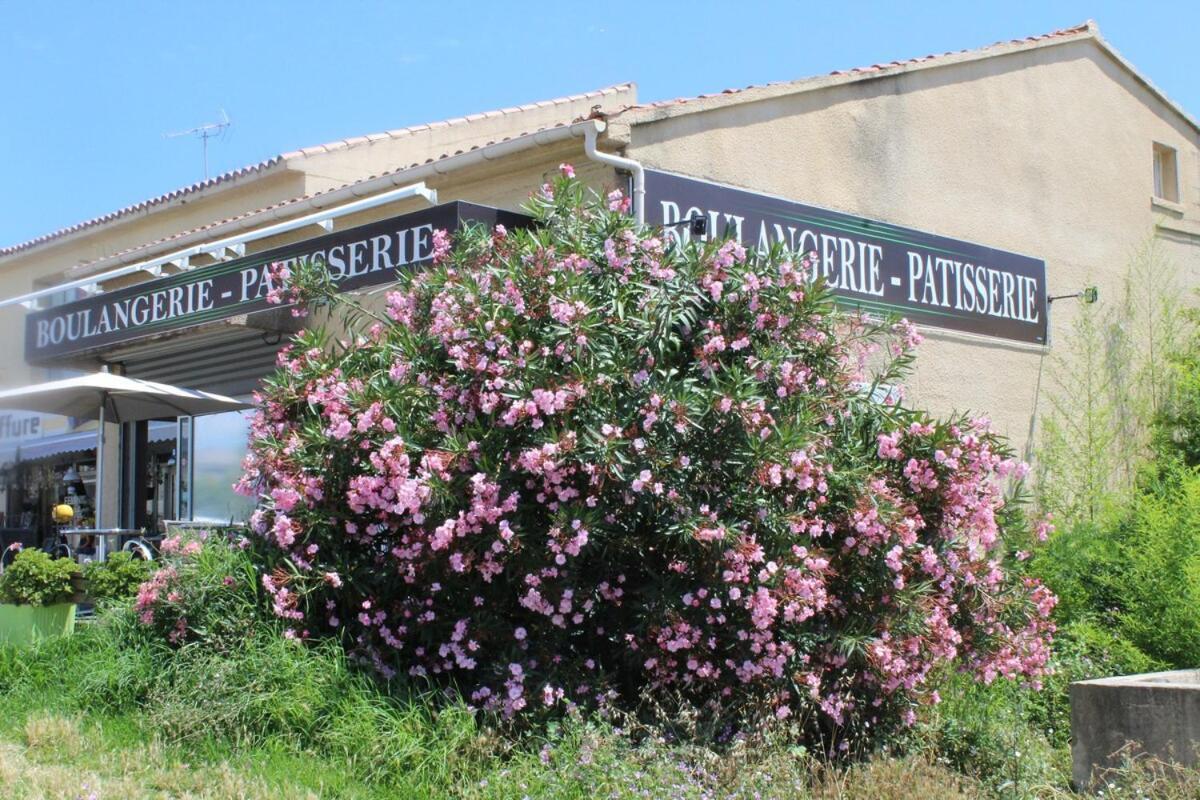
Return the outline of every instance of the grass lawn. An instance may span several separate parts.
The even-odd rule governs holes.
[[[610,727],[585,723],[566,725],[541,739],[519,743],[468,724],[454,715],[436,717],[418,700],[412,710],[364,703],[364,696],[334,714],[323,708],[324,727],[345,732],[319,750],[303,736],[283,729],[266,738],[230,727],[215,698],[169,709],[124,704],[115,713],[88,699],[78,685],[44,679],[57,663],[56,675],[74,675],[81,669],[114,669],[107,637],[84,635],[51,647],[6,654],[8,672],[25,674],[8,682],[0,706],[0,797],[4,800],[139,800],[177,798],[256,800],[260,798],[477,798],[481,800],[644,798],[857,798],[873,800],[916,797],[984,798],[973,782],[921,758],[879,759],[849,771],[825,769],[809,757],[782,746],[766,752],[749,747],[722,753],[650,740],[637,745]],[[295,695],[280,694],[280,703],[296,703]]]
[[[637,747],[610,729],[583,726],[538,749],[508,748],[499,737],[460,751],[417,753],[439,760],[440,769],[365,769],[362,758],[310,751],[287,739],[237,745],[226,738],[196,735],[170,745],[152,731],[154,716],[140,711],[116,714],[79,711],[67,693],[50,692],[39,695],[23,692],[7,695],[0,710],[0,797],[4,800],[267,800],[422,798],[534,799],[675,798],[750,800],[909,800],[961,800],[1023,798],[1058,800],[1078,797],[1061,785],[985,786],[921,754],[900,758],[880,756],[848,768],[833,768],[783,748],[736,750],[722,753],[659,742]],[[1179,780],[1164,780],[1160,772],[1144,772],[1125,785],[1107,787],[1105,798],[1181,800],[1200,796],[1200,774],[1188,773]],[[379,753],[404,744],[393,736],[386,743],[361,742],[365,750]]]
[[[1052,748],[996,686],[972,690],[940,706],[937,736],[916,737],[904,747],[907,756],[877,755],[859,764],[832,766],[798,746],[796,738],[768,731],[713,747],[709,739],[689,733],[696,721],[676,715],[670,724],[649,726],[628,718],[567,718],[520,733],[496,730],[457,701],[412,687],[380,685],[356,669],[333,642],[302,647],[261,624],[254,635],[172,649],[151,637],[123,611],[82,627],[74,634],[26,648],[0,647],[0,800],[140,800],[152,798],[285,798],[533,800],[620,800],[636,798],[695,800],[855,800],[1068,798],[1062,746]],[[1200,772],[1189,773],[1179,782],[1145,770],[1106,790],[1105,798],[1194,798],[1200,796]]]
[[[256,800],[260,798],[380,798],[394,796],[358,781],[330,761],[293,753],[283,748],[256,748],[239,752],[213,741],[183,748],[166,746],[145,734],[140,726],[127,717],[88,717],[38,709],[25,714],[5,712],[0,739],[0,796],[8,800],[142,800],[175,798]]]
[[[20,715],[7,714],[0,740],[0,797],[10,800],[160,800],[164,798],[227,800],[338,798],[454,797],[458,796],[532,798],[586,797],[655,798],[678,797],[849,798],[867,800],[921,796],[950,800],[983,797],[960,777],[919,760],[895,761],[881,760],[847,773],[828,773],[811,784],[796,773],[772,787],[753,779],[758,788],[743,792],[731,786],[729,795],[697,783],[694,769],[669,770],[633,763],[601,775],[548,764],[534,771],[499,769],[459,790],[430,786],[428,793],[360,783],[328,759],[291,753],[282,748],[256,748],[237,753],[216,743],[182,749],[147,740],[139,726],[127,718],[82,719],[77,716],[37,710],[20,719]]]

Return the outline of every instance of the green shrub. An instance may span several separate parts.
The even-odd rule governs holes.
[[[113,601],[131,598],[137,593],[138,587],[150,577],[152,570],[150,562],[134,558],[129,552],[119,552],[112,555],[105,561],[92,561],[85,565],[83,573],[87,583],[87,590],[89,597],[96,601]]]
[[[1200,324],[1200,311],[1188,308],[1182,316],[1187,322],[1187,335],[1181,346],[1169,354],[1170,380],[1154,420],[1152,442],[1159,458],[1177,459],[1189,466],[1200,466]]]
[[[162,560],[150,578],[140,586],[134,607],[143,628],[130,634],[167,642],[176,647],[195,642],[222,652],[236,650],[249,638],[276,632],[281,628],[267,610],[261,589],[263,570],[271,568],[269,560],[250,552],[250,542],[232,531],[222,533],[184,532],[165,538],[161,546]]]
[[[1099,522],[1084,521],[1073,525],[1061,525],[1043,546],[1035,550],[1030,567],[1055,593],[1059,600],[1054,616],[1060,623],[1088,619],[1102,619],[1111,622],[1110,616],[1120,605],[1119,575],[1121,562],[1120,542],[1113,529],[1120,524],[1120,517],[1111,512]]]
[[[1031,569],[1060,599],[1055,615],[1061,625],[1090,624],[1091,644],[1099,643],[1095,632],[1105,630],[1110,638],[1102,644],[1124,670],[1155,666],[1185,668],[1200,665],[1200,551],[1200,471],[1169,461],[1146,471],[1138,490],[1123,507],[1110,510],[1096,522],[1082,523],[1057,531],[1032,560]]]
[[[956,674],[947,679],[939,690],[943,701],[931,710],[916,731],[916,741],[940,761],[976,779],[1003,796],[1027,794],[1017,788],[1065,780],[1065,766],[1048,739],[1029,722],[1029,702],[1039,694],[1012,681],[1000,680],[985,685],[968,679],[966,675]]]
[[[77,593],[73,581],[78,574],[78,566],[68,559],[53,559],[44,552],[33,549],[26,549],[17,554],[13,562],[0,577],[0,601],[13,604],[47,606],[69,601]]]
[[[1149,486],[1135,498],[1129,518],[1115,530],[1119,540],[1119,562],[1115,583],[1118,593],[1118,630],[1144,653],[1177,668],[1200,666],[1200,540],[1200,471],[1180,466],[1169,466],[1153,477]]]

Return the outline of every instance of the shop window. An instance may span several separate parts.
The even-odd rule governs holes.
[[[1173,202],[1178,202],[1180,197],[1178,179],[1177,156],[1175,149],[1158,143],[1153,143],[1153,162],[1154,194],[1156,198]]]
[[[245,522],[254,508],[254,501],[236,493],[232,487],[242,475],[242,462],[247,450],[251,410],[194,416],[192,428],[191,499],[191,520],[216,523]]]

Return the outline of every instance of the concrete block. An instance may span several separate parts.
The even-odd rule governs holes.
[[[1163,760],[1189,766],[1195,765],[1200,744],[1200,670],[1180,670],[1075,682],[1070,687],[1072,746],[1072,778],[1077,789],[1086,790],[1093,782],[1095,770],[1118,766],[1124,756],[1141,753]]]

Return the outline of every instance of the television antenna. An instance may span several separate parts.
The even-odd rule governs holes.
[[[232,124],[224,109],[220,109],[221,121],[203,124],[193,128],[186,130],[164,134],[164,138],[177,138],[187,136],[194,136],[201,138],[205,181],[209,176],[207,150],[209,139],[221,138]]]

